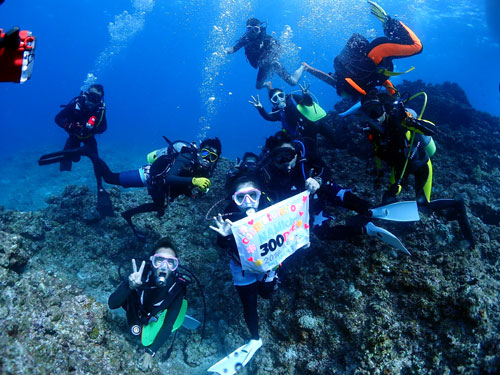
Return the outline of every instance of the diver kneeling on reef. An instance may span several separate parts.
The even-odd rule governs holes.
[[[257,308],[257,299],[259,295],[265,299],[270,299],[277,282],[277,274],[275,269],[260,273],[243,270],[234,236],[232,235],[231,228],[233,222],[252,214],[261,209],[268,207],[272,204],[269,198],[262,189],[262,184],[257,173],[257,155],[250,153],[246,153],[240,163],[228,171],[226,182],[226,190],[231,201],[224,211],[224,217],[231,217],[224,219],[221,214],[214,218],[216,226],[209,227],[219,234],[217,244],[224,249],[229,259],[229,264],[235,287],[242,302],[244,318],[252,339],[246,344],[239,348],[210,368],[208,371],[223,374],[233,374],[237,371],[239,366],[243,367],[247,364],[255,353],[263,345],[259,335],[258,326],[259,319]]]
[[[132,221],[132,217],[137,214],[157,211],[158,217],[164,216],[166,206],[174,199],[181,195],[191,196],[195,195],[194,188],[203,193],[207,192],[211,183],[209,179],[221,154],[221,141],[217,138],[208,138],[202,141],[199,149],[193,144],[182,141],[171,142],[166,139],[170,146],[153,152],[147,155],[149,164],[139,169],[117,173],[112,172],[103,160],[99,159],[97,163],[98,169],[106,183],[121,186],[126,188],[135,187],[146,187],[153,201],[124,211],[121,215],[131,227],[135,235],[142,241],[146,238],[145,234],[137,230]]]
[[[394,202],[401,191],[402,186],[410,174],[414,176],[416,197],[419,208],[435,211],[443,211],[447,220],[458,220],[462,233],[473,248],[475,243],[462,198],[456,199],[440,199],[431,201],[432,180],[433,170],[431,159],[436,149],[432,136],[435,132],[435,126],[432,122],[421,119],[426,106],[427,96],[423,92],[415,95],[406,101],[375,90],[362,97],[360,113],[365,124],[364,130],[373,144],[377,168],[377,184],[382,175],[382,161],[388,164],[392,170],[390,182],[392,183],[383,195],[383,204]],[[405,107],[406,102],[420,95],[424,95],[425,100],[424,107],[419,116],[412,110]]]
[[[233,47],[229,47],[224,50],[228,55],[236,52],[244,46],[245,54],[251,66],[258,70],[256,84],[256,88],[260,89],[266,86],[271,89],[271,82],[265,82],[266,79],[270,79],[274,73],[278,74],[284,81],[293,86],[295,86],[299,81],[305,68],[304,66],[300,66],[292,75],[284,68],[279,60],[282,48],[277,40],[266,32],[267,25],[256,18],[251,18],[246,21],[246,32]]]
[[[360,34],[353,34],[342,51],[334,60],[335,73],[326,73],[314,68],[307,64],[303,63],[307,71],[317,78],[336,88],[338,95],[344,97],[354,97],[358,98],[374,88],[383,85],[391,95],[395,93],[394,88],[388,77],[404,74],[394,72],[393,59],[407,57],[419,54],[422,50],[422,43],[413,31],[402,22],[390,17],[378,4],[372,1],[368,1],[371,8],[371,13],[377,17],[382,23],[385,37],[380,37],[370,42]]]
[[[160,348],[166,341],[172,333],[182,326],[186,318],[194,320],[186,315],[187,305],[185,298],[186,288],[189,283],[188,279],[177,271],[179,264],[178,253],[167,238],[162,238],[155,245],[151,254],[150,262],[143,261],[138,269],[134,258],[132,260],[133,272],[118,287],[110,296],[108,302],[110,309],[117,309],[121,307],[125,310],[130,331],[133,336],[141,336],[141,343],[146,348],[137,365],[144,371],[152,367],[153,359]],[[168,351],[167,356],[172,352],[173,343]]]

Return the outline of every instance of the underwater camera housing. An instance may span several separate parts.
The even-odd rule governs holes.
[[[29,30],[20,30],[19,27],[15,27],[6,32],[0,28],[0,82],[7,82],[24,83],[31,77],[34,61],[35,44],[36,39]]]

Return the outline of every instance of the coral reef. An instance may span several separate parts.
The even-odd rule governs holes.
[[[301,250],[286,261],[281,271],[279,289],[270,301],[259,301],[261,333],[264,345],[245,369],[245,373],[258,375],[277,374],[303,375],[316,374],[498,374],[500,370],[500,251],[500,206],[499,181],[500,119],[474,110],[461,89],[455,84],[430,85],[419,82],[404,82],[399,89],[413,93],[424,90],[429,94],[429,103],[424,117],[437,123],[433,197],[440,198],[462,196],[467,204],[478,245],[472,250],[465,246],[458,224],[433,214],[422,214],[421,222],[401,225],[382,223],[401,238],[413,256],[394,254],[386,245],[368,237],[351,241],[323,242],[315,238],[310,249]],[[0,211],[0,365],[1,374],[137,374],[136,362],[141,353],[140,345],[129,336],[123,313],[109,310],[105,301],[121,279],[131,271],[130,258],[145,258],[152,243],[161,236],[170,235],[180,250],[180,260],[200,278],[207,300],[207,324],[204,341],[200,342],[201,331],[180,330],[170,360],[165,360],[166,347],[159,351],[151,374],[205,374],[208,367],[249,339],[238,297],[233,287],[227,260],[219,254],[207,219],[223,209],[223,179],[230,162],[223,159],[216,171],[210,192],[195,199],[179,198],[170,205],[164,217],[148,214],[138,216],[136,224],[150,235],[146,244],[138,242],[120,215],[100,220],[95,208],[95,194],[86,186],[68,186],[61,195],[47,197],[48,208],[36,212]],[[339,183],[370,199],[375,204],[381,202],[382,188],[374,189],[369,145],[358,125],[350,119],[339,120],[332,112],[328,118],[339,140],[333,145],[320,141],[324,155]],[[149,198],[145,191],[110,188],[110,195],[117,213]],[[190,285],[188,314],[202,320],[203,303],[196,285]],[[415,192],[409,187],[404,190],[403,199],[412,199]],[[350,214],[340,211],[337,220],[344,220]],[[419,110],[421,101],[410,104]],[[340,103],[336,109],[341,110],[348,104]]]

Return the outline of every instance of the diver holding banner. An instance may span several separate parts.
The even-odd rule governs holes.
[[[277,267],[287,258],[300,248],[309,246],[309,192],[305,191],[265,209],[254,213],[236,222],[230,227],[238,248],[242,269],[246,271],[257,272],[264,272]]]
[[[222,213],[215,217],[215,226],[209,227],[219,234],[217,242],[225,251],[230,260],[230,269],[235,287],[242,303],[244,316],[251,338],[246,344],[240,347],[208,369],[208,372],[229,375],[234,374],[245,366],[262,345],[262,341],[259,335],[259,319],[257,307],[258,296],[269,300],[277,286],[277,271],[281,262],[298,249],[309,244],[308,215],[308,192],[271,206],[272,201],[265,192],[257,170],[258,155],[246,153],[241,161],[228,172],[226,182],[227,195],[231,197],[230,204],[226,207],[224,215],[233,219],[234,223],[228,218],[223,218]]]

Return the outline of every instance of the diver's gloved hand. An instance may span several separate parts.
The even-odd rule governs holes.
[[[261,104],[259,96],[258,94],[257,97],[251,96],[251,98],[252,100],[247,101],[254,106],[256,109],[263,108],[262,102]]]
[[[154,353],[153,355],[148,353],[149,352],[145,352],[139,359],[138,363],[137,364],[140,370],[144,371],[148,370],[152,368]]]
[[[210,226],[208,227],[221,235],[221,236],[226,237],[230,235],[231,233],[231,226],[234,224],[228,219],[224,220],[221,214],[219,213],[217,217],[214,217],[214,220],[217,226],[218,227]]]
[[[312,177],[309,177],[305,182],[305,188],[312,194],[314,194],[320,187],[321,186],[320,182],[316,179]]]
[[[228,47],[224,49],[224,51],[226,54],[230,54],[234,53],[234,48],[232,47]]]
[[[133,272],[129,275],[129,288],[133,290],[142,285],[142,276],[144,269],[145,265],[145,261],[142,261],[140,268],[137,270],[135,259],[132,259]]]
[[[421,119],[416,119],[412,117],[408,117],[404,122],[404,126],[410,130],[415,131],[415,132],[429,136],[431,136],[435,134],[435,124],[429,121]]]
[[[202,177],[193,177],[192,182],[193,185],[199,188],[201,192],[206,193],[208,190],[211,184],[210,180],[208,178]]]

